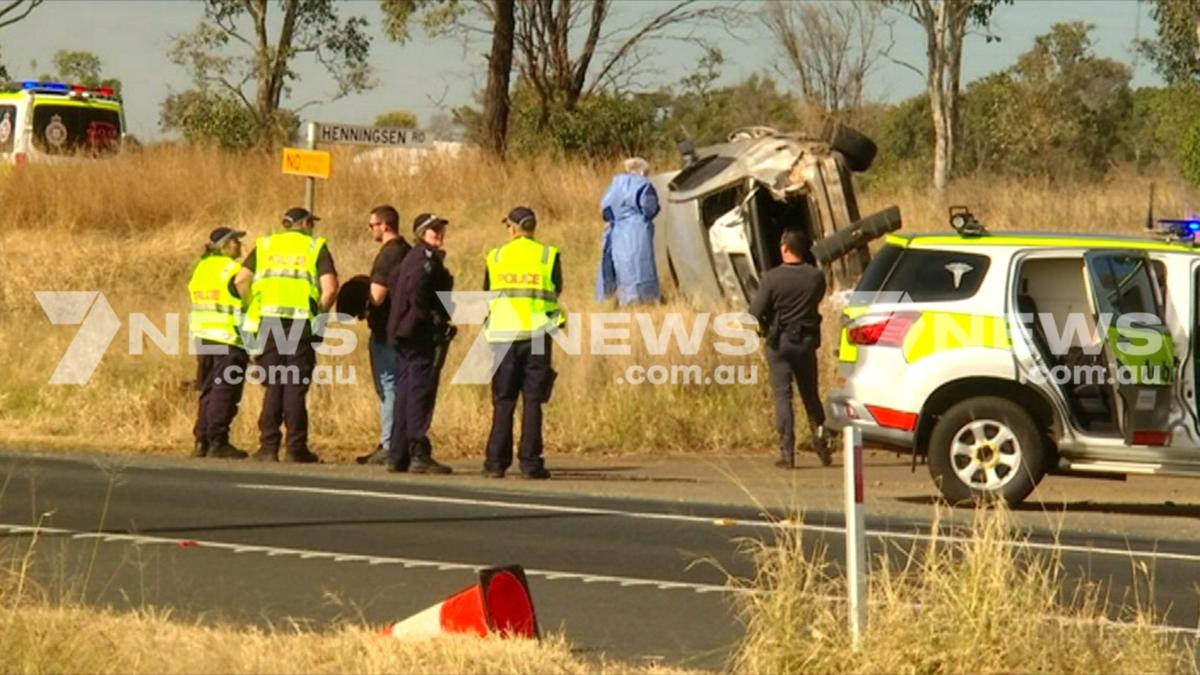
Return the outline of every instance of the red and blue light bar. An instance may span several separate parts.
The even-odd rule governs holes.
[[[21,89],[29,91],[38,91],[78,95],[93,94],[105,97],[115,97],[115,91],[109,87],[89,88],[79,84],[71,85],[59,82],[46,82],[30,80],[20,82]]]

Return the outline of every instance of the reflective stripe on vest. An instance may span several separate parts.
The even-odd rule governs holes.
[[[257,332],[263,317],[302,319],[313,319],[312,305],[320,299],[317,261],[327,240],[300,232],[289,231],[257,239],[255,249],[256,267],[252,285],[252,301],[245,328],[249,332]]]
[[[552,275],[558,250],[528,237],[521,237],[489,252],[487,262],[490,290],[500,294],[489,304],[489,314],[484,327],[486,339],[490,342],[512,342],[530,338],[538,334],[547,332],[564,324],[565,320],[558,302],[558,293],[553,284]]]
[[[192,339],[205,340],[241,347],[242,339],[239,330],[243,316],[242,301],[229,291],[230,283],[242,267],[239,262],[227,256],[215,254],[205,257],[198,263],[188,284],[191,306],[189,317],[189,333]]]

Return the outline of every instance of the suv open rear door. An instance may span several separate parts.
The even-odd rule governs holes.
[[[1116,404],[1115,419],[1128,445],[1167,445],[1170,439],[1169,422],[1175,367],[1174,343],[1165,323],[1164,296],[1151,269],[1151,260],[1138,251],[1094,251],[1085,254],[1086,272],[1097,327],[1102,333],[1104,355],[1108,364],[1109,382]]]

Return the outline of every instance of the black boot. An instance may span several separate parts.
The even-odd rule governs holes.
[[[320,457],[305,448],[298,451],[292,451],[290,450],[285,453],[285,461],[295,463],[320,463]]]
[[[452,473],[453,470],[449,467],[433,460],[431,444],[426,441],[422,441],[413,444],[411,448],[412,462],[409,468],[409,473],[422,474],[434,474],[443,475]]]
[[[834,448],[835,436],[831,433],[822,425],[814,425],[810,427],[811,444],[815,453],[817,453],[822,465],[827,467],[832,465],[832,455]]]
[[[248,454],[232,445],[228,439],[228,435],[216,436],[210,445],[208,453],[208,457],[222,459],[245,459]]]
[[[192,458],[203,458],[207,456],[209,449],[209,443],[205,440],[196,440],[195,443],[194,449],[191,455]]]
[[[263,462],[278,462],[278,448],[262,447],[252,456],[252,460]]]
[[[795,468],[794,461],[794,456],[782,456],[774,462],[774,466],[778,468],[789,469]]]

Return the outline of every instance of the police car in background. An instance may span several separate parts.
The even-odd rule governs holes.
[[[1046,473],[1122,478],[1130,474],[1200,476],[1200,359],[1200,248],[1194,247],[1199,222],[1161,221],[1155,231],[1141,237],[1069,233],[990,233],[967,212],[952,213],[953,233],[888,236],[843,310],[837,382],[827,401],[831,427],[858,426],[868,442],[925,456],[933,479],[949,502],[1023,501]]]
[[[69,158],[97,158],[111,156],[118,152],[125,137],[125,124],[121,99],[112,88],[94,88],[55,82],[26,81],[0,85],[0,162],[19,168],[31,162],[63,161]]]

